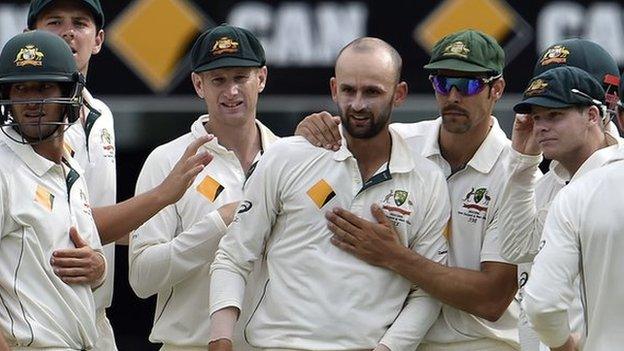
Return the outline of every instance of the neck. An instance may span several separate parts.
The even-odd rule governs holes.
[[[582,146],[578,149],[568,153],[556,161],[558,161],[567,170],[571,178],[575,174],[582,165],[597,151],[610,145],[606,134],[601,131],[587,142],[582,144]]]
[[[387,126],[382,131],[372,138],[364,139],[355,138],[351,136],[346,132],[344,133],[348,148],[357,160],[362,179],[365,181],[371,178],[375,173],[384,163],[389,162],[392,141]]]
[[[249,119],[249,122],[242,125],[232,126],[216,122],[211,118],[205,126],[206,130],[214,135],[217,139],[220,145],[233,152],[238,159],[245,173],[249,170],[256,156],[261,149],[261,140],[260,133],[254,119]]]
[[[442,125],[439,134],[439,144],[442,156],[447,161],[454,172],[463,168],[472,159],[479,148],[486,138],[493,124],[492,117],[484,119],[482,123],[461,134],[448,132]]]
[[[38,144],[32,145],[33,150],[38,154],[43,157],[57,164],[60,164],[62,160],[64,143],[64,137],[60,136],[45,141]]]

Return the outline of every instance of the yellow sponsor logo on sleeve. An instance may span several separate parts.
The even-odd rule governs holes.
[[[36,190],[34,202],[38,203],[48,210],[48,211],[52,211],[53,207],[54,199],[55,198],[53,194],[51,194],[49,190],[48,190],[44,187],[40,185],[38,185]]]
[[[336,195],[334,191],[328,183],[324,180],[320,180],[313,186],[307,191],[307,195],[309,196],[319,209],[329,202]]]
[[[224,189],[222,185],[210,176],[206,176],[202,182],[198,185],[196,189],[200,193],[213,203],[215,200]]]

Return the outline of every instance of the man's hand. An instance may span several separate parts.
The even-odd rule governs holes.
[[[330,212],[326,213],[326,217],[329,222],[328,227],[334,235],[331,240],[333,244],[370,264],[380,266],[387,266],[392,260],[398,250],[407,249],[401,243],[394,227],[386,217],[381,208],[374,203],[371,207],[371,212],[378,223],[373,223],[363,219],[352,213],[341,208],[335,208]]]
[[[513,149],[522,154],[527,155],[539,155],[541,151],[537,143],[533,132],[534,122],[532,118],[528,115],[522,114],[516,114],[513,127],[512,136],[512,145]]]
[[[166,204],[172,204],[178,201],[184,194],[188,188],[193,182],[196,177],[204,168],[208,164],[212,161],[213,157],[209,152],[205,151],[198,152],[200,147],[215,137],[211,135],[200,137],[187,146],[185,151],[169,174],[156,189]]]
[[[238,208],[239,202],[231,202],[220,207],[218,210],[219,213],[226,226],[229,226],[233,220],[235,213],[236,215],[236,211]]]
[[[234,349],[233,348],[231,340],[227,339],[219,339],[211,342],[209,344],[208,350],[211,351],[231,351]]]
[[[341,138],[339,130],[340,121],[340,117],[332,115],[324,110],[323,112],[312,114],[304,118],[298,125],[294,134],[297,135],[302,136],[312,144],[318,147],[322,147],[326,149],[335,151],[339,149],[341,144]]]
[[[86,284],[93,285],[101,281],[102,277],[105,272],[105,260],[101,254],[89,247],[88,243],[80,236],[75,227],[71,227],[69,233],[70,237],[76,248],[74,249],[63,249],[54,251],[50,262],[56,275],[60,277],[66,284]]]

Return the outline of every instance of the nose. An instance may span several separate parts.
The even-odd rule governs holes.
[[[366,109],[368,104],[366,100],[362,95],[361,93],[358,93],[353,99],[351,103],[351,108],[355,111],[361,111]]]
[[[225,91],[225,96],[228,98],[232,98],[236,97],[239,93],[240,90],[238,84],[232,84],[228,86]]]
[[[73,39],[75,35],[74,28],[75,27],[71,24],[64,24],[62,28],[61,29],[61,36],[65,41],[69,41]]]
[[[463,96],[455,86],[452,86],[450,91],[448,95],[448,100],[449,98],[450,102],[457,103],[459,103],[461,100]]]

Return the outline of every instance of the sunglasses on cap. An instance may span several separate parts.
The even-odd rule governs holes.
[[[472,96],[479,93],[492,82],[503,75],[498,75],[485,78],[479,77],[452,77],[441,75],[430,75],[429,78],[436,92],[442,95],[449,95],[454,86],[462,96]]]

